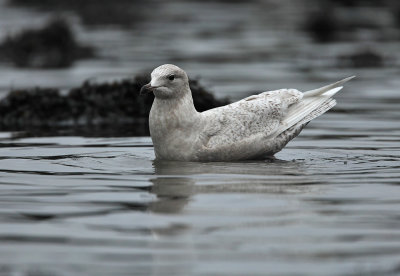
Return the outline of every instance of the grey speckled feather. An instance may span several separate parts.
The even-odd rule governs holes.
[[[261,93],[222,107],[216,108],[200,113],[195,110],[186,72],[174,65],[167,64],[156,68],[151,75],[151,82],[143,88],[154,92],[155,98],[149,117],[150,131],[157,159],[191,161],[228,161],[265,158],[274,154],[279,151],[292,139],[297,136],[308,122],[324,113],[336,104],[332,96],[341,89],[341,85],[353,77],[348,78],[333,84],[318,89],[303,93],[294,89],[283,89]]]

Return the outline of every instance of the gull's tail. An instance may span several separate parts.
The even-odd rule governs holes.
[[[289,128],[295,125],[300,125],[304,124],[321,115],[336,105],[336,100],[332,98],[335,94],[343,88],[343,84],[348,81],[354,78],[356,76],[351,76],[335,83],[314,90],[308,91],[303,93],[303,99],[299,102],[289,107],[288,113],[283,121],[281,126],[276,133],[278,135],[282,133]]]

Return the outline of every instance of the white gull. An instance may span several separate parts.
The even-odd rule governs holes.
[[[194,106],[187,74],[179,67],[169,64],[158,66],[151,74],[151,82],[143,87],[141,91],[153,91],[155,98],[149,116],[149,122],[150,132],[154,147],[156,159],[186,161],[233,161],[238,160],[261,159],[279,152],[289,141],[296,137],[308,122],[324,113],[333,107],[337,103],[332,97],[342,88],[342,84],[355,77],[349,77],[330,85],[303,93],[295,89],[284,89],[269,91],[254,95],[228,105],[201,112],[197,112]]]

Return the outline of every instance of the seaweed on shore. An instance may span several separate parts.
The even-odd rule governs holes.
[[[11,61],[16,67],[41,68],[62,68],[71,66],[77,59],[89,58],[94,56],[94,50],[92,47],[79,45],[74,35],[67,22],[61,19],[53,19],[46,24],[42,29],[27,29],[13,36],[8,36],[0,45],[0,57],[4,60]]]
[[[0,131],[34,131],[39,132],[43,130],[60,129],[64,130],[95,129],[106,129],[117,135],[121,134],[121,129],[131,128],[133,131],[124,131],[124,135],[148,135],[148,115],[154,98],[152,94],[139,96],[140,87],[150,81],[148,75],[140,75],[132,80],[125,80],[108,83],[93,84],[86,82],[80,87],[72,89],[65,96],[56,89],[46,88],[21,89],[12,91],[0,101]],[[228,104],[228,99],[217,99],[196,80],[191,80],[190,84],[196,109],[201,111]]]

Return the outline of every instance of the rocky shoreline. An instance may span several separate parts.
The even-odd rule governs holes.
[[[153,101],[154,95],[139,95],[140,88],[150,80],[148,73],[129,79],[107,83],[94,83],[86,82],[79,87],[71,89],[66,95],[62,94],[58,89],[48,88],[19,89],[10,92],[0,102],[0,131],[24,131],[35,132],[39,134],[63,131],[67,133],[85,130],[89,133],[94,132],[106,132],[111,134],[126,133],[122,135],[148,135],[148,115]],[[190,85],[197,111],[202,111],[230,103],[227,99],[217,99],[200,84],[198,80],[191,80]]]

